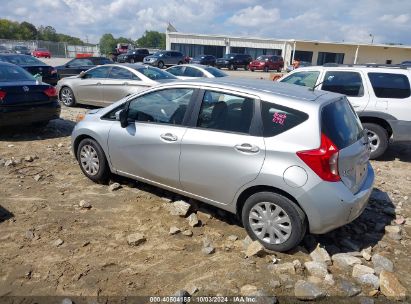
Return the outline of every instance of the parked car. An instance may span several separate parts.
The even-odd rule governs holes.
[[[305,61],[299,61],[299,67],[297,68],[307,67],[312,66],[311,62]],[[288,65],[286,69],[287,72],[290,72],[296,69],[298,69],[293,66],[294,65]]]
[[[77,103],[101,106],[105,106],[114,102],[124,97],[165,81],[175,80],[177,78],[169,73],[154,67],[137,64],[110,64],[96,67],[95,67],[76,76],[66,77],[58,82],[57,87],[59,98],[65,106],[72,106]]]
[[[23,68],[29,72],[33,75],[38,75],[42,77],[42,81],[52,85],[55,85],[58,81],[56,69],[33,57],[28,55],[16,54],[0,54],[0,61],[12,63],[18,65]]]
[[[195,64],[208,65],[215,66],[216,62],[216,57],[212,55],[206,55],[202,54],[204,55],[199,55],[192,58],[190,61],[191,64]]]
[[[165,70],[180,79],[188,79],[201,78],[203,77],[208,78],[225,77],[229,76],[229,75],[216,68],[209,66],[202,65],[196,64],[187,64],[183,65],[178,65],[169,68]]]
[[[281,71],[284,67],[284,62],[282,57],[277,55],[262,55],[258,57],[257,58],[257,59],[252,61],[250,64],[250,69],[252,72],[256,70],[261,70],[265,72],[269,72],[271,70],[276,70],[277,72],[281,72]]]
[[[0,53],[12,53],[12,51],[3,45],[0,45]]]
[[[238,68],[244,68],[244,70],[248,70],[249,66],[252,61],[253,60],[251,56],[246,54],[236,54],[232,53],[234,54],[225,54],[222,58],[218,58],[216,61],[216,67],[221,68],[227,68],[231,70],[235,70]]]
[[[33,56],[38,58],[42,57],[47,58],[51,58],[51,52],[45,48],[38,48],[34,50],[32,54]]]
[[[132,50],[129,50],[127,53],[118,55],[117,58],[117,62],[122,63],[128,62],[131,63],[143,62],[144,57],[149,56],[149,52],[148,49],[136,49]]]
[[[4,62],[0,62],[0,127],[22,126],[26,125],[45,126],[51,120],[59,118],[60,112],[60,105],[57,99],[56,91],[54,87],[44,83],[40,83],[28,72],[24,69],[16,65]]]
[[[260,80],[228,78],[221,79],[207,79],[167,83],[130,96],[106,108],[90,112],[75,127],[72,134],[72,147],[81,169],[86,176],[96,182],[107,182],[111,172],[149,183],[202,201],[238,215],[251,238],[260,242],[268,249],[278,251],[287,251],[299,244],[306,232],[321,234],[353,221],[363,212],[373,188],[374,172],[368,160],[369,150],[366,135],[356,115],[345,96],[339,94],[312,91],[297,86]]]
[[[88,57],[84,58],[75,58],[71,60],[64,65],[54,67],[57,69],[58,78],[61,79],[65,77],[77,75],[81,72],[89,69],[98,65],[101,65],[113,63],[114,62],[105,57]]]
[[[407,67],[411,67],[411,61],[404,61],[400,64],[403,66]]]
[[[185,58],[181,52],[175,51],[160,51],[153,54],[154,55],[147,56],[145,57],[143,63],[155,66],[161,69],[165,66],[169,66],[178,64],[182,64],[185,62]]]
[[[389,142],[411,141],[411,90],[410,86],[411,78],[411,70],[400,68],[356,66],[335,66],[331,67],[321,66],[306,68],[300,68],[279,80],[280,81],[338,93],[345,94],[358,114],[363,125],[368,133],[371,149],[371,158],[375,159],[383,155],[387,148]]]
[[[27,55],[31,55],[31,51],[30,50],[27,46],[21,45],[16,45],[18,46],[14,46],[12,49],[13,52],[19,54]]]

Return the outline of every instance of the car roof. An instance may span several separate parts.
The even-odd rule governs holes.
[[[328,102],[332,99],[342,97],[343,95],[335,93],[316,90],[313,91],[306,87],[298,86],[286,83],[282,83],[274,81],[244,78],[225,77],[223,78],[203,78],[173,82],[172,84],[167,84],[164,86],[171,85],[182,85],[193,84],[197,86],[212,86],[216,88],[232,90],[238,90],[247,94],[254,95],[258,95],[262,98],[266,97],[267,100],[272,100],[273,95],[291,100],[297,100],[312,105],[314,100],[317,104],[321,104],[324,102]]]
[[[356,70],[360,70],[370,72],[389,72],[387,71],[396,72],[406,71],[410,69],[404,66],[403,67],[399,66],[385,66],[387,67],[379,66],[371,66],[367,65],[363,64],[365,65],[357,65],[323,66],[316,66],[298,67],[300,68],[294,70],[293,72],[304,71],[321,70],[328,71],[335,71],[337,70],[342,71],[346,70],[349,71]]]

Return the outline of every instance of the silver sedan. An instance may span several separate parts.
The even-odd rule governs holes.
[[[73,106],[77,103],[101,106],[106,106],[129,95],[140,91],[157,84],[178,79],[170,73],[154,67],[138,64],[108,64],[103,66],[98,66],[81,73],[75,76],[65,78],[60,80],[57,85],[58,95],[61,102],[67,106]]]
[[[198,78],[214,78],[225,77],[229,76],[229,75],[214,67],[210,66],[203,65],[197,64],[187,64],[183,65],[178,65],[170,67],[166,71],[174,75],[179,79],[186,80]]]

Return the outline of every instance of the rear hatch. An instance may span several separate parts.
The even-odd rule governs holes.
[[[44,65],[38,65],[28,66],[22,65],[24,66],[20,66],[23,68],[33,75],[40,74],[44,77],[51,77],[54,70],[54,68],[50,66]]]
[[[55,90],[50,85],[44,84],[38,84],[34,81],[22,81],[17,84],[15,83],[0,82],[0,91],[4,92],[5,96],[0,102],[0,106],[11,106],[34,105],[48,103],[51,101],[57,100],[55,96],[49,96],[46,94],[46,90]]]
[[[321,124],[322,132],[327,138],[331,140],[338,150],[338,173],[342,181],[353,193],[357,193],[360,189],[368,173],[368,164],[370,152],[368,138],[362,127],[361,123],[356,113],[345,96],[336,101],[328,104],[322,108],[321,119]]]

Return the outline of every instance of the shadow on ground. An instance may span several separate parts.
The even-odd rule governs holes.
[[[0,223],[2,223],[2,222],[7,220],[13,217],[14,217],[14,215],[6,209],[0,205]]]
[[[384,155],[383,155],[375,161],[382,161],[380,162],[388,161],[392,161],[396,159],[397,159],[403,162],[411,162],[411,143],[407,143],[403,142],[405,143],[396,143],[390,144],[387,150]]]

